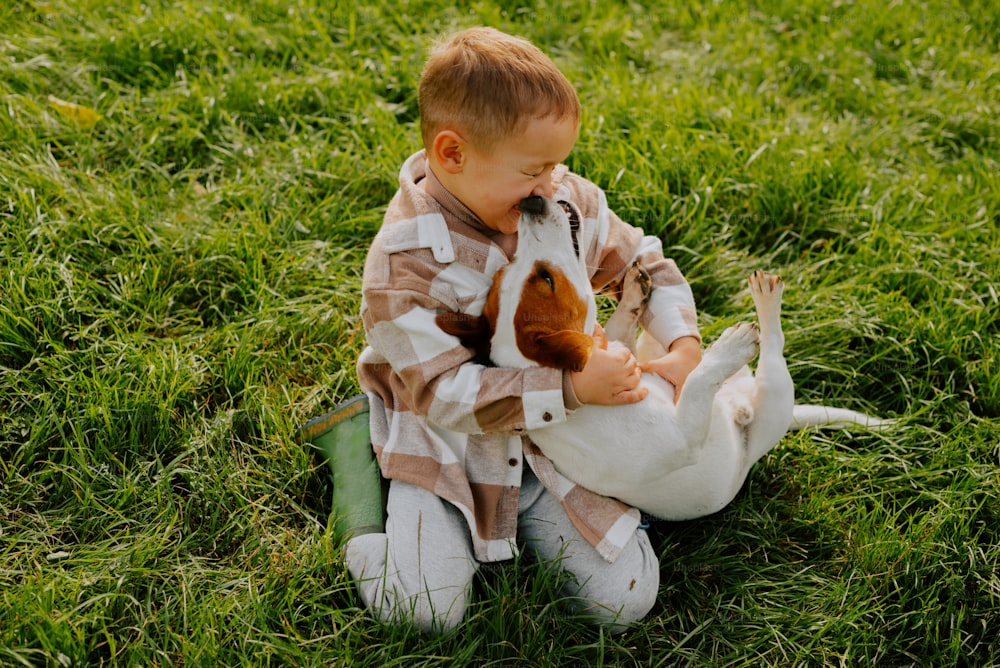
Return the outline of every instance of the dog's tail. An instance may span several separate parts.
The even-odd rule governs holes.
[[[855,425],[874,430],[881,430],[889,428],[897,422],[896,420],[876,418],[865,414],[845,409],[816,405],[795,405],[790,430],[797,430],[813,427],[832,428],[841,428]]]

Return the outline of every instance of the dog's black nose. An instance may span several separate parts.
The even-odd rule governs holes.
[[[545,209],[545,201],[543,197],[539,196],[531,196],[521,200],[520,205],[520,209],[522,212],[534,215],[539,215],[544,213]]]

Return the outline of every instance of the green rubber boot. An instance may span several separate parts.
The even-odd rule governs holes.
[[[299,428],[299,437],[301,442],[310,444],[329,465],[333,486],[332,502],[334,517],[334,532],[337,537],[346,540],[362,534],[384,532],[385,522],[383,483],[371,446],[369,427],[369,403],[366,395],[358,395],[341,403],[331,412],[310,420]]]

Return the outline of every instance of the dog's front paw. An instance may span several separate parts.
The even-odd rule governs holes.
[[[648,301],[652,291],[652,280],[648,272],[638,262],[634,262],[626,272],[622,285],[622,295],[620,303],[637,314]]]
[[[759,330],[756,323],[742,323],[726,329],[711,348],[712,357],[732,369],[731,373],[750,362],[756,355],[758,351],[759,335]]]

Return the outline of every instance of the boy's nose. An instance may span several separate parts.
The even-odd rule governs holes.
[[[541,181],[532,189],[531,194],[533,196],[552,198],[554,191],[550,179],[546,179]]]

